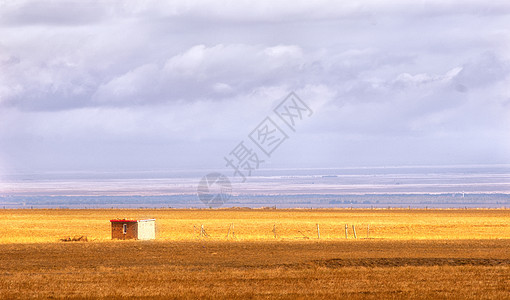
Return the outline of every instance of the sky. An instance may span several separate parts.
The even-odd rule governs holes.
[[[278,123],[289,137],[269,156],[258,155],[265,161],[259,168],[312,168],[413,165],[510,164],[510,5],[509,1],[209,1],[18,1],[0,0],[0,176],[17,173],[172,170],[225,168],[225,158],[242,141],[253,151],[258,150],[248,136],[267,117],[278,119],[273,110],[292,91],[314,112],[303,116],[293,130]]]

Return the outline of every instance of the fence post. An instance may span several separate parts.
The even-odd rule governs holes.
[[[369,237],[370,224],[368,224],[367,227],[367,240]]]
[[[345,238],[348,239],[348,224],[345,224]]]
[[[354,234],[354,238],[357,239],[356,230],[355,229],[355,225],[352,225]]]
[[[227,240],[230,234],[233,236],[231,237],[235,239],[234,223],[233,223],[229,224],[229,226],[228,231],[226,236]]]
[[[319,240],[320,238],[320,230],[318,222],[316,225],[317,225],[317,234]]]

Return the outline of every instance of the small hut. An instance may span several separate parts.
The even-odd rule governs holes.
[[[127,219],[110,219],[111,224],[112,234],[112,239],[120,239],[124,240],[129,239],[146,240],[150,240],[155,239],[155,219],[145,219],[141,220]]]

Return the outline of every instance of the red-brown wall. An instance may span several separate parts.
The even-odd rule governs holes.
[[[111,222],[112,234],[112,239],[120,239],[124,240],[129,239],[136,239],[137,237],[137,222]],[[125,235],[123,232],[123,225],[127,223],[127,230]]]

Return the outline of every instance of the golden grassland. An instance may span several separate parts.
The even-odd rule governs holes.
[[[318,210],[238,210],[232,209],[210,210],[182,210],[164,209],[130,210],[0,210],[2,221],[0,228],[0,299],[51,298],[264,298],[300,299],[317,298],[355,298],[384,299],[415,298],[510,299],[510,210],[356,210],[340,209]],[[111,218],[157,218],[157,241],[110,241],[110,222]],[[62,237],[87,235],[89,242],[59,242]],[[210,237],[199,238],[199,225],[203,225]],[[235,238],[226,237],[229,226],[234,223]],[[345,239],[345,224],[349,224],[349,238]],[[356,226],[358,239],[353,238],[352,225]],[[366,238],[366,225],[370,225],[370,239]],[[317,223],[320,227],[321,239],[317,238]],[[273,226],[279,236],[274,239]]]
[[[319,226],[321,239],[345,239],[345,224],[349,224],[348,237],[353,238],[352,225],[355,225],[358,238],[399,239],[510,239],[510,209],[453,210],[355,209],[337,209],[311,210],[307,209],[279,210],[222,209],[217,210],[137,209],[113,209],[63,210],[29,209],[25,210],[0,210],[0,217],[3,223],[0,227],[0,243],[19,243],[54,242],[64,237],[80,235],[87,236],[89,240],[107,241],[111,238],[110,218],[155,218],[157,222],[157,240],[194,240],[199,238],[200,226],[203,225],[211,240],[225,240],[230,224],[234,223],[235,238],[239,240],[274,240],[273,228],[276,228],[277,239],[294,240],[305,238],[317,238],[317,223]]]

